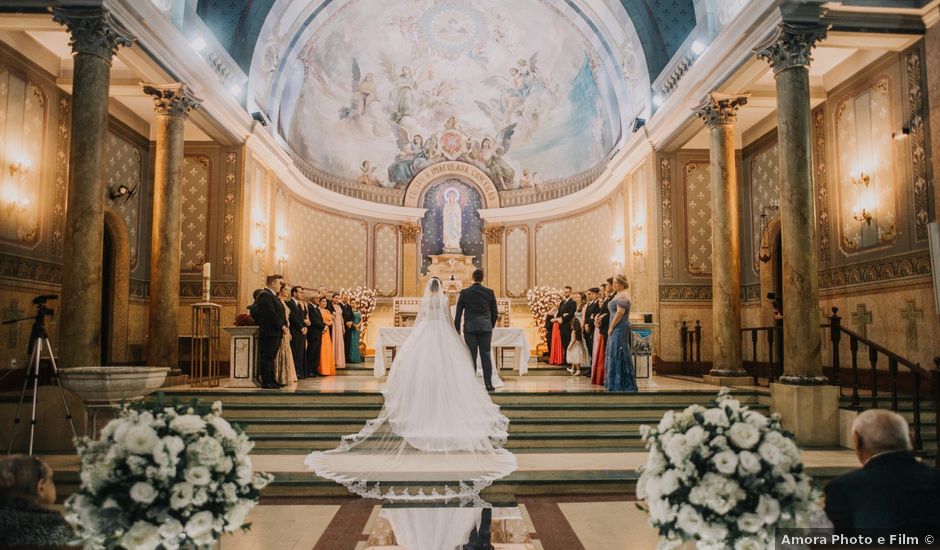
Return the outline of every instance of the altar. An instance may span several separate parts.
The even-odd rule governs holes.
[[[493,331],[492,346],[494,362],[494,368],[499,369],[502,365],[500,350],[506,348],[514,348],[515,368],[521,376],[527,373],[530,347],[527,335],[524,329],[513,327],[496,327]],[[387,348],[398,348],[403,344],[412,331],[412,327],[383,327],[378,329],[378,333],[375,342],[374,377],[383,377],[386,373],[386,360],[385,353]]]

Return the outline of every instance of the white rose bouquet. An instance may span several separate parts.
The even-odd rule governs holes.
[[[213,545],[223,533],[250,528],[245,522],[247,514],[257,503],[262,489],[273,480],[273,475],[254,472],[249,454],[254,445],[240,427],[229,424],[221,415],[221,402],[216,402],[210,407],[167,405],[157,402],[124,407],[117,418],[108,423],[101,432],[99,439],[79,438],[77,444],[80,460],[81,489],[66,501],[66,518],[87,548],[121,548],[174,550],[180,548],[204,548]]]
[[[686,540],[694,540],[698,549],[758,550],[773,547],[773,531],[776,526],[804,525],[817,509],[819,493],[810,476],[804,473],[799,450],[791,434],[783,430],[777,414],[769,418],[742,405],[724,388],[709,408],[694,404],[678,414],[668,410],[657,427],[641,426],[641,433],[649,450],[647,463],[642,467],[636,493],[649,513],[651,525],[660,531],[659,549],[677,548]]]
[[[533,321],[538,330],[541,345],[547,343],[547,335],[544,328],[543,323],[545,316],[559,305],[564,295],[562,290],[551,287],[543,286],[529,289],[526,294],[528,304],[532,312]]]

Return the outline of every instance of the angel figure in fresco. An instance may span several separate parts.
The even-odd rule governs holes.
[[[537,183],[537,179],[536,178],[537,172],[533,172],[528,169],[524,169],[522,175],[520,179],[520,188],[531,188],[536,187]]]
[[[361,175],[357,178],[357,182],[364,185],[368,185],[372,186],[376,185],[380,185],[380,181],[374,174],[376,167],[372,166],[368,160],[364,160],[361,164],[360,169]]]
[[[340,120],[352,116],[360,116],[364,114],[371,102],[375,100],[376,87],[373,75],[371,72],[362,77],[358,62],[354,57],[352,67],[352,83],[351,88],[353,96],[349,107],[344,107],[340,109]]]
[[[407,185],[415,175],[428,165],[426,148],[422,136],[417,134],[410,138],[406,129],[392,122],[392,128],[399,150],[394,162],[388,167],[388,181],[397,187]]]
[[[488,137],[484,138],[477,147],[474,143],[470,155],[471,162],[489,174],[494,183],[503,189],[511,188],[515,175],[515,171],[503,158],[509,149],[512,137],[515,132],[516,124],[514,123],[502,129],[497,135],[495,141]]]

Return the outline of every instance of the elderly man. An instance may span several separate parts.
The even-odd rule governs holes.
[[[940,472],[921,463],[914,457],[908,425],[902,416],[888,410],[872,409],[861,413],[853,423],[855,449],[862,468],[832,480],[826,488],[825,511],[838,533],[862,533],[874,530],[910,534],[921,533],[940,534]]]

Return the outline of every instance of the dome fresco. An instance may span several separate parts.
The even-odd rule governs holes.
[[[276,3],[262,28],[252,67],[254,98],[273,120],[273,130],[299,166],[313,181],[343,192],[343,187],[382,189],[383,202],[396,202],[398,195],[422,169],[442,161],[465,161],[486,173],[500,192],[536,194],[548,187],[567,186],[572,192],[590,183],[603,169],[611,152],[642,101],[624,81],[646,70],[631,57],[626,68],[622,58],[640,44],[635,34],[621,43],[608,43],[582,11],[552,0],[518,0],[507,10],[504,0],[336,0],[299,6],[297,2]]]

